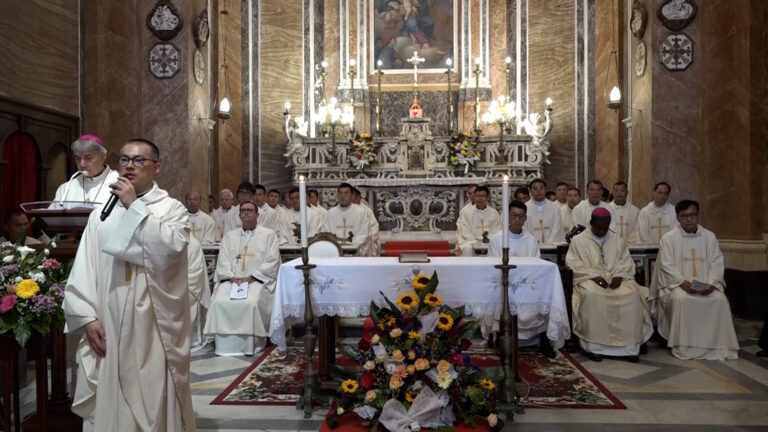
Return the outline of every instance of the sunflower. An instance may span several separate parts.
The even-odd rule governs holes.
[[[419,332],[414,330],[410,330],[408,333],[408,338],[411,339],[418,339],[420,338],[420,334]]]
[[[480,385],[483,389],[488,390],[492,390],[495,388],[495,384],[490,379],[486,378],[482,378],[480,382]]]
[[[451,329],[453,325],[453,318],[449,315],[444,313],[440,313],[437,325],[438,328],[446,331]]]
[[[25,279],[18,283],[16,287],[15,293],[18,297],[22,299],[26,299],[30,298],[34,296],[39,292],[39,288],[38,283],[31,279]]]
[[[416,294],[412,292],[408,292],[400,296],[397,301],[398,305],[404,310],[406,311],[418,306],[418,302],[419,302],[418,298]]]
[[[424,300],[426,304],[432,307],[434,307],[439,306],[442,302],[442,297],[438,295],[433,293],[427,295]]]
[[[415,276],[412,282],[414,289],[419,290],[426,288],[430,281],[430,278],[424,274],[423,273],[419,273],[419,274]]]
[[[406,393],[405,397],[407,402],[412,403],[415,399],[419,393],[419,391],[417,390],[410,390]]]
[[[355,380],[349,379],[344,381],[343,381],[341,385],[343,391],[347,393],[355,393],[359,387],[359,383]]]

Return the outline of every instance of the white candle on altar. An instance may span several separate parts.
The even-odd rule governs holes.
[[[304,248],[308,246],[307,235],[307,206],[306,185],[305,178],[302,174],[299,178],[299,186],[300,208],[300,237],[301,247]]]
[[[509,248],[509,177],[505,174],[503,178],[502,191],[502,224],[503,228],[502,243],[502,248]]]

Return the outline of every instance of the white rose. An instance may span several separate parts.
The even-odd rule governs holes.
[[[23,281],[23,278],[19,276],[18,276],[14,279],[14,283],[18,284],[19,283]]]
[[[9,263],[13,263],[15,259],[15,256],[11,255],[9,255],[4,257],[3,258],[3,262],[7,264]]]
[[[46,248],[45,250],[44,248],[44,253],[46,256],[50,254],[50,250]]]
[[[380,340],[380,338],[378,334],[374,334],[371,339],[371,344],[373,345],[377,344]]]
[[[338,407],[337,408],[337,415],[342,415],[344,413],[344,409],[340,406]]]

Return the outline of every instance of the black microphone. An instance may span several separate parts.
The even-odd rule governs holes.
[[[110,215],[114,207],[118,201],[119,199],[117,195],[113,194],[112,194],[103,208],[100,216],[100,220],[103,221]]]
[[[572,228],[572,230],[566,235],[566,239],[567,243],[570,243],[573,237],[584,231],[586,228],[584,225],[578,224]]]

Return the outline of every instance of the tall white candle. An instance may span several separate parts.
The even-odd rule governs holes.
[[[509,182],[508,184],[509,178],[506,174],[503,178],[502,193],[502,224],[503,228],[502,243],[502,248],[508,248],[509,246]]]
[[[299,178],[299,186],[300,208],[300,237],[301,247],[304,248],[308,246],[307,235],[307,204],[306,185],[305,178],[302,174]]]

